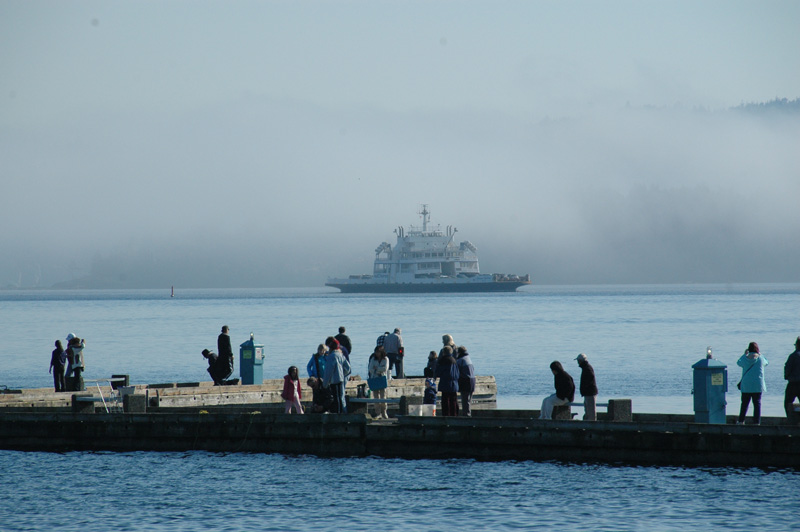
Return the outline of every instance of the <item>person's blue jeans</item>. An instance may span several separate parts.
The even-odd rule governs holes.
[[[330,386],[334,401],[334,405],[335,413],[341,413],[343,414],[347,412],[346,405],[346,399],[345,388],[344,383],[331,383]]]

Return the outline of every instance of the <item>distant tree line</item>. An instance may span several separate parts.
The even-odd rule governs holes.
[[[743,103],[731,109],[738,111],[752,113],[779,113],[783,114],[794,113],[800,113],[800,98],[790,100],[786,98],[777,98],[767,102],[759,102]]]

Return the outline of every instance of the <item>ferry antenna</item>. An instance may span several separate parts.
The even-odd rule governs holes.
[[[428,204],[422,204],[422,210],[417,213],[422,216],[423,224],[423,232],[427,232],[427,224],[429,221],[430,212],[428,210]]]

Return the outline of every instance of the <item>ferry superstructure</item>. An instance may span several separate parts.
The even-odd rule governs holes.
[[[438,227],[429,230],[430,214],[427,203],[421,208],[422,227],[409,226],[408,231],[402,225],[394,230],[397,240],[394,247],[384,240],[376,249],[373,274],[352,275],[345,279],[330,278],[325,284],[339,289],[343,292],[381,293],[434,292],[511,292],[522,286],[531,284],[530,275],[481,274],[476,247],[469,241],[455,242],[456,228],[449,225],[444,232]]]

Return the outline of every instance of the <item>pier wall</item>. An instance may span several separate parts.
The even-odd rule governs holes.
[[[452,418],[403,416],[394,421],[374,422],[359,414],[337,415],[300,415],[268,414],[254,411],[246,412],[201,414],[197,413],[145,414],[0,413],[0,448],[28,451],[166,451],[257,452],[359,457],[371,455],[417,459],[426,458],[471,458],[481,460],[546,460],[667,465],[800,468],[800,427],[793,425],[739,426],[667,422],[597,422],[542,420],[526,418]]]

